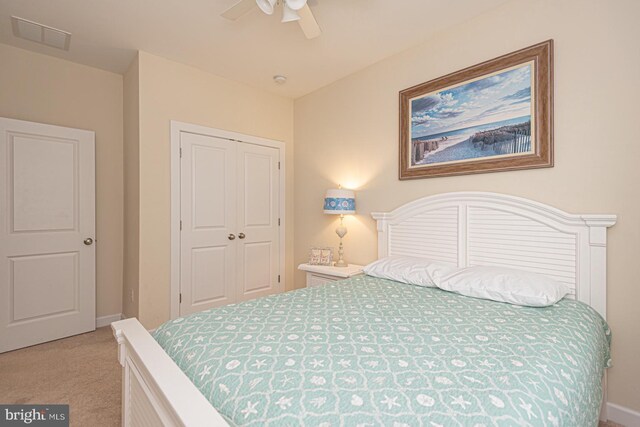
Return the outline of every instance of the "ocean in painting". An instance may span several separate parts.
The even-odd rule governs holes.
[[[411,100],[411,166],[429,165],[438,163],[464,161],[478,158],[503,155],[517,155],[531,152],[532,84],[533,66],[531,62],[501,72],[425,95]]]

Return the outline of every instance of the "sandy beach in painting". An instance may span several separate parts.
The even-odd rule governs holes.
[[[454,144],[448,146],[441,150],[432,152],[419,163],[417,164],[429,164],[463,160],[482,157],[487,157],[499,154],[481,150],[475,147],[473,143],[470,141],[470,137],[465,138],[460,138],[460,140]]]
[[[426,164],[436,162],[439,160],[433,160],[438,158],[437,154],[446,150],[451,149],[455,146],[468,140],[473,134],[464,134],[462,135],[454,136],[450,137],[446,140],[439,142],[438,148],[426,154],[424,159],[416,163],[416,165]]]
[[[459,129],[443,134],[439,134],[413,140],[414,148],[413,165],[417,166],[448,162],[462,161],[484,157],[488,157],[506,154],[516,154],[530,151],[530,117],[526,116],[495,123],[486,124],[465,129]],[[418,152],[415,151],[415,146],[421,144],[423,149]],[[516,136],[516,132],[520,132],[517,137],[518,145],[512,143]]]

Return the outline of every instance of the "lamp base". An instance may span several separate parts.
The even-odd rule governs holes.
[[[335,267],[348,267],[348,263],[345,262],[343,258],[344,251],[343,250],[343,245],[342,238],[346,235],[347,231],[346,227],[344,227],[343,222],[344,215],[340,215],[340,226],[336,230],[336,234],[339,236],[340,240],[338,254],[338,260],[334,264]]]

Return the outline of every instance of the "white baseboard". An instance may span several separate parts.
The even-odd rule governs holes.
[[[118,314],[109,315],[96,318],[96,328],[98,328],[108,326],[113,322],[118,321],[123,319],[122,314],[118,313]]]
[[[622,425],[626,427],[640,427],[640,413],[625,407],[613,403],[607,402],[607,414],[608,420]]]

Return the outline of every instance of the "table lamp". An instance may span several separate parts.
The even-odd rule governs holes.
[[[347,230],[343,223],[344,214],[355,214],[355,194],[353,190],[342,189],[341,187],[338,189],[331,189],[327,190],[324,201],[324,213],[327,214],[340,215],[340,224],[336,230],[336,233],[340,239],[338,254],[339,258],[333,265],[337,267],[347,267],[348,263],[343,260],[343,245],[342,238],[347,234]]]

